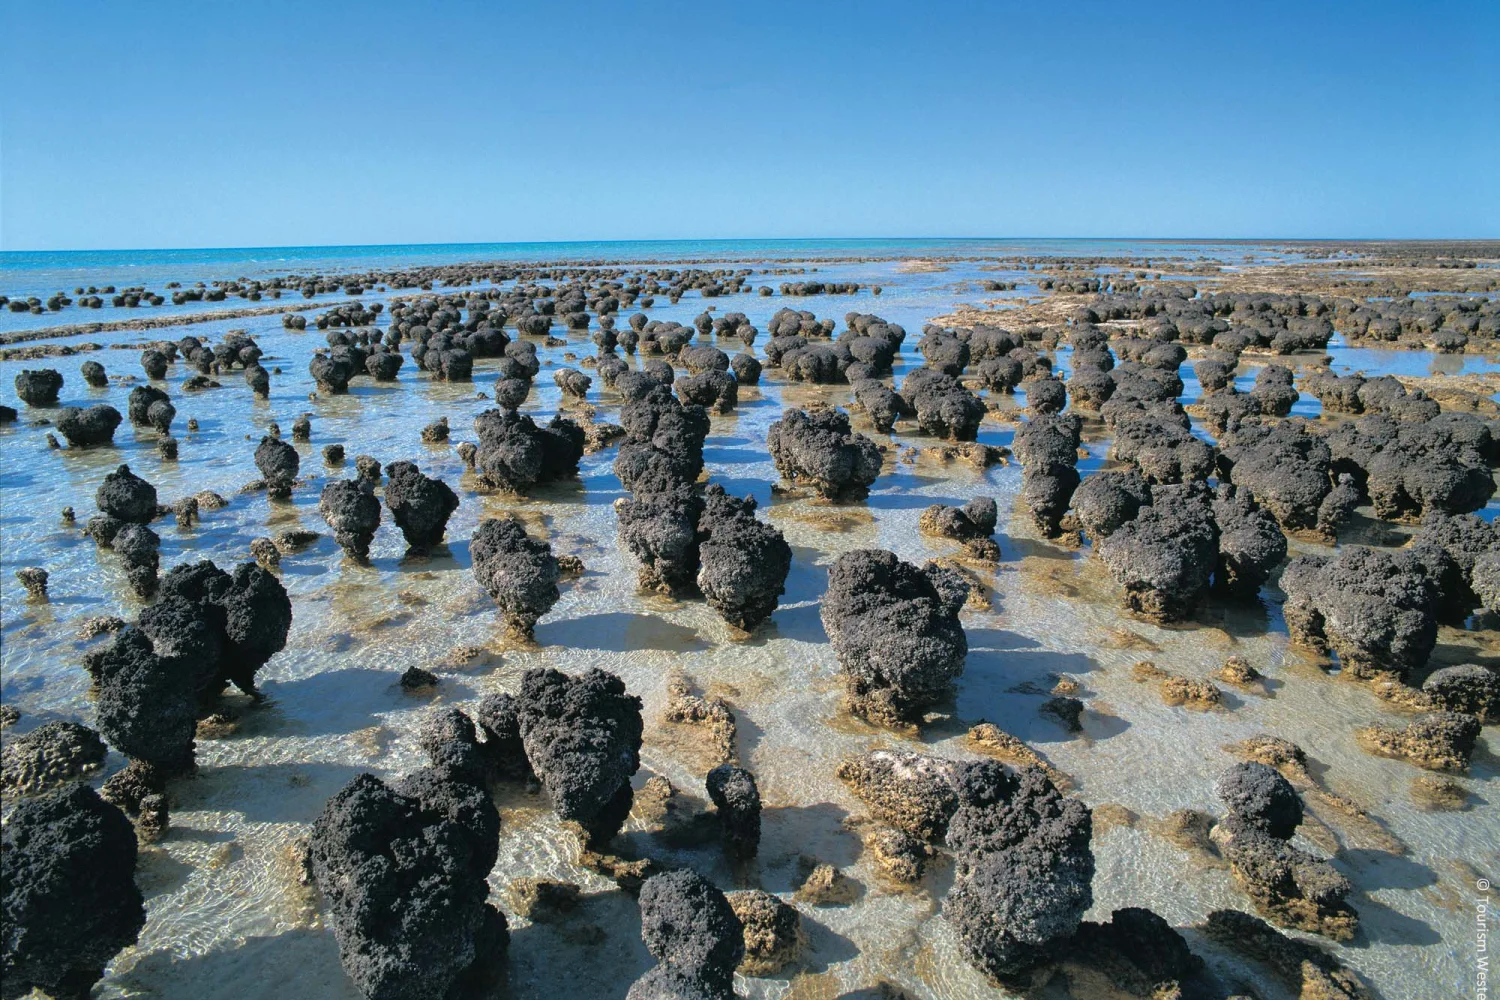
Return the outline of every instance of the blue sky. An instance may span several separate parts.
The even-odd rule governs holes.
[[[962,3],[429,2],[151,2],[147,0],[0,0],[0,249],[46,249],[649,238],[905,236],[1500,237],[1500,2]]]

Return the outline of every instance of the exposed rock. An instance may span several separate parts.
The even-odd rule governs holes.
[[[279,567],[281,555],[280,551],[272,540],[268,538],[263,537],[252,540],[250,547],[250,555],[263,569],[274,570]]]
[[[134,881],[138,845],[130,824],[117,807],[105,802],[87,785],[77,784],[17,802],[5,825],[0,861],[3,872],[3,988],[5,997],[23,997],[36,988],[55,998],[86,997],[103,975],[105,967],[119,951],[135,943],[145,921],[142,896]]]
[[[1229,657],[1216,673],[1217,677],[1226,683],[1242,688],[1248,688],[1258,683],[1261,679],[1261,674],[1243,657],[1235,655]]]
[[[957,877],[942,910],[959,935],[964,954],[974,966],[998,982],[1013,979],[1048,958],[1077,930],[1083,914],[1093,903],[1094,858],[1089,845],[1092,829],[1090,811],[1081,801],[1061,795],[1040,769],[1026,768],[1014,777],[998,762],[982,761],[967,765],[959,774],[958,806],[948,826],[946,839],[957,858]]]
[[[738,967],[739,971],[748,976],[768,976],[777,973],[797,959],[805,942],[799,912],[773,894],[760,890],[747,890],[727,894],[728,902],[743,928],[744,955]]]
[[[824,497],[862,497],[881,472],[881,456],[878,446],[868,438],[851,431],[847,414],[838,409],[816,408],[808,411],[794,409],[786,411],[781,419],[772,424],[768,434],[768,447],[778,470],[787,481],[808,486]]]
[[[1185,618],[1207,591],[1219,556],[1219,535],[1207,489],[1190,485],[1152,487],[1152,504],[1139,509],[1137,516],[1097,543],[1094,550],[1125,590],[1125,604],[1129,609],[1155,621],[1168,622]]]
[[[1348,880],[1327,862],[1314,857],[1287,843],[1250,827],[1216,827],[1215,834],[1236,880],[1262,914],[1280,925],[1323,935],[1340,941],[1352,939],[1357,929],[1359,917],[1343,901],[1352,888]]]
[[[335,539],[349,557],[360,563],[368,562],[369,550],[380,521],[380,504],[373,494],[354,480],[333,480],[325,486],[319,502],[319,512],[333,530]]]
[[[1084,479],[1072,496],[1072,507],[1083,529],[1095,544],[1111,535],[1123,525],[1133,520],[1141,508],[1150,505],[1152,498],[1151,489],[1136,469],[1122,472],[1104,472],[1091,475]]]
[[[1283,572],[1280,583],[1287,596],[1284,613],[1292,639],[1317,650],[1336,652],[1341,667],[1355,677],[1368,678],[1385,672],[1403,676],[1425,664],[1435,644],[1437,629],[1434,613],[1437,589],[1420,555],[1410,550],[1390,551],[1346,545],[1332,559],[1306,555],[1293,560]]]
[[[111,406],[100,403],[87,408],[65,407],[58,416],[56,424],[59,431],[65,436],[72,447],[95,447],[111,444],[114,432],[122,420],[121,414]]]
[[[96,493],[96,504],[103,514],[118,521],[146,524],[155,518],[157,509],[157,494],[155,488],[147,481],[134,475],[127,465],[121,465],[113,472],[106,475]]]
[[[631,497],[618,499],[615,504],[622,539],[639,562],[638,579],[640,587],[675,596],[689,593],[695,585],[700,563],[700,537],[698,527],[704,508],[704,500],[691,485],[676,483],[663,490],[641,491]]]
[[[699,563],[696,582],[703,595],[726,622],[748,632],[773,614],[791,565],[792,553],[781,532],[755,518],[756,501],[751,497],[741,499],[730,496],[717,484],[707,487],[702,514],[697,523]]]
[[[48,406],[55,405],[64,380],[61,372],[51,369],[24,370],[15,375],[14,386],[17,396],[29,406]]]
[[[429,690],[439,684],[439,678],[431,672],[416,666],[410,666],[402,673],[399,683],[402,689],[408,691],[414,691]]]
[[[991,723],[983,722],[971,728],[966,735],[966,741],[970,749],[978,753],[994,757],[1018,769],[1025,767],[1036,767],[1042,769],[1059,790],[1066,791],[1072,787],[1071,779],[1048,763],[1039,753],[1023,741]]]
[[[889,724],[908,721],[923,709],[949,695],[953,681],[962,671],[969,646],[958,615],[968,594],[968,584],[956,574],[931,564],[925,570],[901,561],[892,552],[862,548],[841,555],[830,568],[828,589],[822,602],[821,618],[840,661],[853,710],[869,719]]]
[[[441,543],[448,519],[459,505],[458,497],[443,480],[424,475],[413,462],[394,462],[386,469],[388,479],[384,494],[385,502],[412,552],[424,553]]]
[[[580,824],[592,844],[607,843],[619,829],[629,812],[633,795],[629,780],[638,768],[643,729],[640,698],[627,694],[620,678],[595,668],[575,678],[550,669],[534,668],[524,675],[517,709],[518,727],[528,761],[544,786],[559,817]]]
[[[971,441],[976,438],[979,425],[986,411],[984,404],[951,375],[932,368],[921,368],[910,373],[902,384],[901,395],[913,408],[920,429],[928,434],[960,441]]]
[[[275,437],[267,436],[262,439],[255,452],[255,463],[262,476],[269,494],[273,497],[285,498],[289,497],[300,466],[300,458],[292,445]]]
[[[368,773],[359,776],[331,799],[313,826],[308,857],[314,878],[325,897],[344,969],[365,997],[451,997],[467,980],[492,978],[503,966],[508,933],[504,916],[487,902],[487,876],[496,861],[500,818],[486,791],[435,768],[414,773],[391,787]]]
[[[1302,802],[1288,780],[1264,763],[1246,762],[1232,766],[1221,775],[1215,790],[1236,824],[1253,829],[1280,840],[1290,839],[1303,819]]]
[[[881,827],[865,835],[864,842],[878,870],[887,878],[895,882],[910,885],[919,882],[923,876],[928,862],[935,853],[929,845],[904,831]]]
[[[538,619],[549,611],[561,596],[557,584],[561,574],[549,543],[528,536],[523,524],[513,516],[483,520],[472,538],[470,548],[475,578],[497,603],[506,627],[515,633],[529,638]]]
[[[634,983],[627,994],[627,1000],[734,1000],[733,975],[745,952],[744,929],[725,895],[693,870],[681,869],[654,876],[641,885],[640,896],[643,941],[659,963]]]
[[[703,443],[709,428],[708,414],[701,406],[681,404],[665,386],[657,386],[622,409],[621,422],[628,439],[621,446],[613,467],[626,489],[636,493],[664,492],[677,485],[695,483],[703,468]]]
[[[487,410],[475,419],[475,428],[480,440],[476,454],[476,467],[482,481],[493,488],[522,493],[535,484],[549,482],[575,475],[584,447],[584,432],[574,421],[557,415],[545,427],[537,427],[530,417],[512,410]]]

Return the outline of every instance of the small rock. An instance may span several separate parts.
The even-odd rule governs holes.
[[[124,619],[114,616],[96,616],[84,620],[80,625],[77,632],[78,637],[83,640],[90,640],[102,634],[116,632],[125,627],[127,623]]]
[[[1411,786],[1412,797],[1421,808],[1431,811],[1459,811],[1468,808],[1469,796],[1468,790],[1452,779],[1430,775],[1422,775],[1413,779]]]
[[[38,567],[28,567],[17,571],[15,575],[27,591],[29,599],[33,601],[43,602],[48,599],[48,571]]]
[[[767,976],[775,974],[797,959],[805,941],[799,911],[772,894],[759,889],[727,893],[730,905],[742,924],[745,950],[737,971],[749,976]]]
[[[303,529],[288,529],[277,534],[275,541],[277,547],[282,553],[295,552],[312,544],[321,537],[319,533]]]
[[[906,884],[914,884],[920,881],[925,871],[927,862],[933,857],[934,851],[930,846],[907,833],[892,828],[882,827],[865,837],[865,846],[870,850],[877,867],[882,874],[896,882]]]
[[[434,674],[417,666],[411,666],[401,675],[400,684],[402,688],[408,691],[413,691],[429,689],[435,687],[440,679]]]
[[[264,537],[260,537],[253,540],[250,545],[250,555],[263,569],[274,570],[279,566],[281,555],[279,550],[271,539]]]
[[[1216,676],[1223,682],[1239,687],[1249,687],[1261,680],[1261,675],[1251,665],[1248,660],[1241,656],[1235,655],[1229,657],[1217,672]]]
[[[518,878],[510,883],[506,893],[507,899],[516,914],[537,923],[559,923],[578,909],[582,898],[581,888],[572,883],[542,878]]]
[[[1040,707],[1039,711],[1053,718],[1067,731],[1075,733],[1082,731],[1081,718],[1084,706],[1081,700],[1071,697],[1052,697]]]
[[[169,812],[165,794],[156,793],[141,797],[138,813],[135,820],[135,827],[139,840],[148,843],[157,842],[165,836],[169,828]]]
[[[796,900],[816,906],[848,905],[858,896],[858,885],[840,870],[829,864],[821,863],[814,865],[795,894]]]

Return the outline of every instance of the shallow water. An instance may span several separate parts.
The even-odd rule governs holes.
[[[287,333],[275,315],[85,338],[121,344],[244,328],[258,340],[274,373],[269,401],[254,400],[236,372],[216,391],[181,393],[182,363],[169,372],[182,458],[161,462],[152,433],[121,426],[113,449],[48,451],[36,409],[0,432],[0,599],[3,603],[3,700],[23,711],[22,731],[54,717],[94,722],[77,623],[96,614],[137,614],[116,559],[58,520],[65,504],[87,520],[96,483],[120,461],[156,484],[163,503],[208,488],[232,501],[186,532],[160,522],[163,570],[187,560],[244,561],[251,539],[296,526],[327,533],[315,506],[324,481],[352,474],[353,455],[413,460],[460,491],[446,552],[413,560],[387,517],[365,568],[346,561],[330,535],[281,563],[296,615],[288,647],[259,674],[267,703],[247,710],[233,736],[198,742],[199,775],[173,785],[172,834],[143,853],[139,872],[150,916],[138,946],[118,957],[98,996],[354,998],[333,942],[295,876],[288,849],[334,792],[362,769],[392,777],[423,763],[411,734],[433,706],[472,706],[485,692],[514,689],[527,667],[608,668],[644,699],[647,734],[637,788],[653,773],[700,798],[705,768],[691,731],[659,724],[668,672],[677,668],[730,702],[739,720],[739,756],[756,775],[766,804],[760,856],[746,872],[730,871],[716,845],[668,847],[632,819],[621,849],[699,868],[725,888],[748,884],[790,893],[803,855],[846,866],[864,890],[853,906],[803,909],[812,945],[800,966],[776,978],[736,981],[747,997],[831,997],[888,980],[923,998],[1002,996],[965,963],[939,908],[952,871],[941,863],[915,893],[881,883],[846,820],[864,810],[833,775],[840,758],[867,748],[913,742],[844,716],[836,661],[818,618],[827,565],[847,549],[879,545],[917,562],[957,550],[915,530],[923,506],[992,494],[1008,515],[1020,489],[1020,468],[896,461],[899,446],[931,443],[918,435],[894,434],[887,468],[866,502],[834,506],[776,495],[764,434],[783,406],[848,398],[848,388],[774,384],[742,390],[738,413],[715,417],[705,456],[712,480],[756,499],[794,548],[794,564],[778,613],[749,639],[735,635],[707,605],[637,593],[634,560],[616,540],[614,449],[584,458],[579,479],[520,498],[481,495],[451,446],[422,445],[419,429],[445,414],[462,442],[496,377],[489,362],[476,362],[474,384],[437,384],[408,361],[396,386],[358,380],[348,396],[312,398],[306,363],[322,332]],[[1036,538],[1024,514],[1001,518],[1001,564],[980,578],[993,590],[992,609],[964,611],[971,651],[952,706],[915,741],[927,752],[964,757],[963,732],[985,719],[1035,745],[1093,807],[1117,803],[1141,817],[1132,826],[1096,827],[1095,919],[1123,905],[1148,905],[1179,928],[1228,983],[1273,998],[1286,989],[1189,929],[1217,907],[1251,908],[1229,879],[1149,832],[1149,819],[1186,806],[1215,812],[1214,779],[1233,760],[1221,746],[1271,731],[1305,748],[1323,785],[1369,810],[1360,822],[1313,803],[1302,846],[1329,852],[1354,882],[1363,935],[1336,953],[1386,998],[1451,996],[1472,968],[1472,879],[1493,872],[1500,847],[1495,759],[1482,750],[1463,783],[1477,804],[1463,813],[1424,813],[1407,791],[1417,769],[1358,751],[1354,728],[1397,715],[1364,688],[1329,675],[1307,652],[1289,647],[1274,587],[1250,607],[1209,606],[1193,625],[1165,630],[1123,614],[1111,579],[1088,555]],[[579,922],[599,925],[603,944],[580,946],[561,928],[512,918],[511,979],[518,997],[620,996],[648,965],[633,900],[574,862],[570,840],[538,797],[505,795],[500,859],[490,880],[502,909],[511,879],[543,875],[578,882],[590,893]],[[997,274],[974,262],[909,274],[894,261],[816,264],[820,279],[883,285],[885,294],[784,299],[735,296],[658,305],[651,317],[688,322],[705,307],[746,312],[759,328],[783,305],[833,316],[872,311],[908,329],[898,384],[927,318],[999,296],[972,283]],[[538,626],[534,648],[509,643],[471,573],[467,541],[481,517],[512,509],[589,568]],[[1144,657],[1185,676],[1207,677],[1231,652],[1245,656],[1270,679],[1267,696],[1229,693],[1229,712],[1200,713],[1162,705],[1152,686],[1132,682],[1129,666]],[[298,445],[305,482],[287,503],[237,491],[257,476],[251,452],[268,421],[286,429],[300,412],[312,413],[313,441]],[[100,360],[112,375],[140,375],[139,347],[0,366],[4,394],[22,366],[64,371],[63,404],[108,401],[124,412],[128,384],[89,390],[76,373],[82,360]],[[1339,369],[1420,374],[1458,359],[1467,371],[1495,369],[1491,360],[1330,347]],[[524,410],[549,417],[561,403],[547,370],[593,353],[586,332],[571,331],[568,348],[540,349],[546,363]],[[1082,735],[1069,735],[1037,710],[1060,675],[1078,679],[1088,706]],[[1444,629],[1437,656],[1451,663],[1495,655],[1500,634]],[[51,571],[51,604],[28,605],[13,572],[31,564]],[[413,663],[437,670],[443,681],[431,696],[406,695],[396,680]],[[619,398],[596,382],[588,397],[604,420],[617,419]],[[980,439],[1005,445],[1013,428],[992,415]],[[343,442],[350,464],[326,470],[320,449]],[[476,663],[454,664],[449,653],[467,645],[487,650]],[[81,321],[73,310],[29,319],[32,326]],[[1098,467],[1105,446],[1091,441],[1085,471]],[[116,272],[84,283],[136,283]],[[797,278],[754,276],[755,286]]]

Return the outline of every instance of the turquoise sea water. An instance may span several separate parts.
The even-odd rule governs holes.
[[[261,277],[294,272],[332,273],[357,270],[477,262],[680,261],[806,259],[857,257],[896,259],[925,255],[996,256],[1165,256],[1273,257],[1272,245],[1229,241],[1087,240],[1057,239],[936,239],[884,238],[868,239],[670,240],[498,243],[78,251],[0,251],[0,291],[10,296],[41,295],[85,284],[162,284],[168,281],[193,281],[232,277]]]

